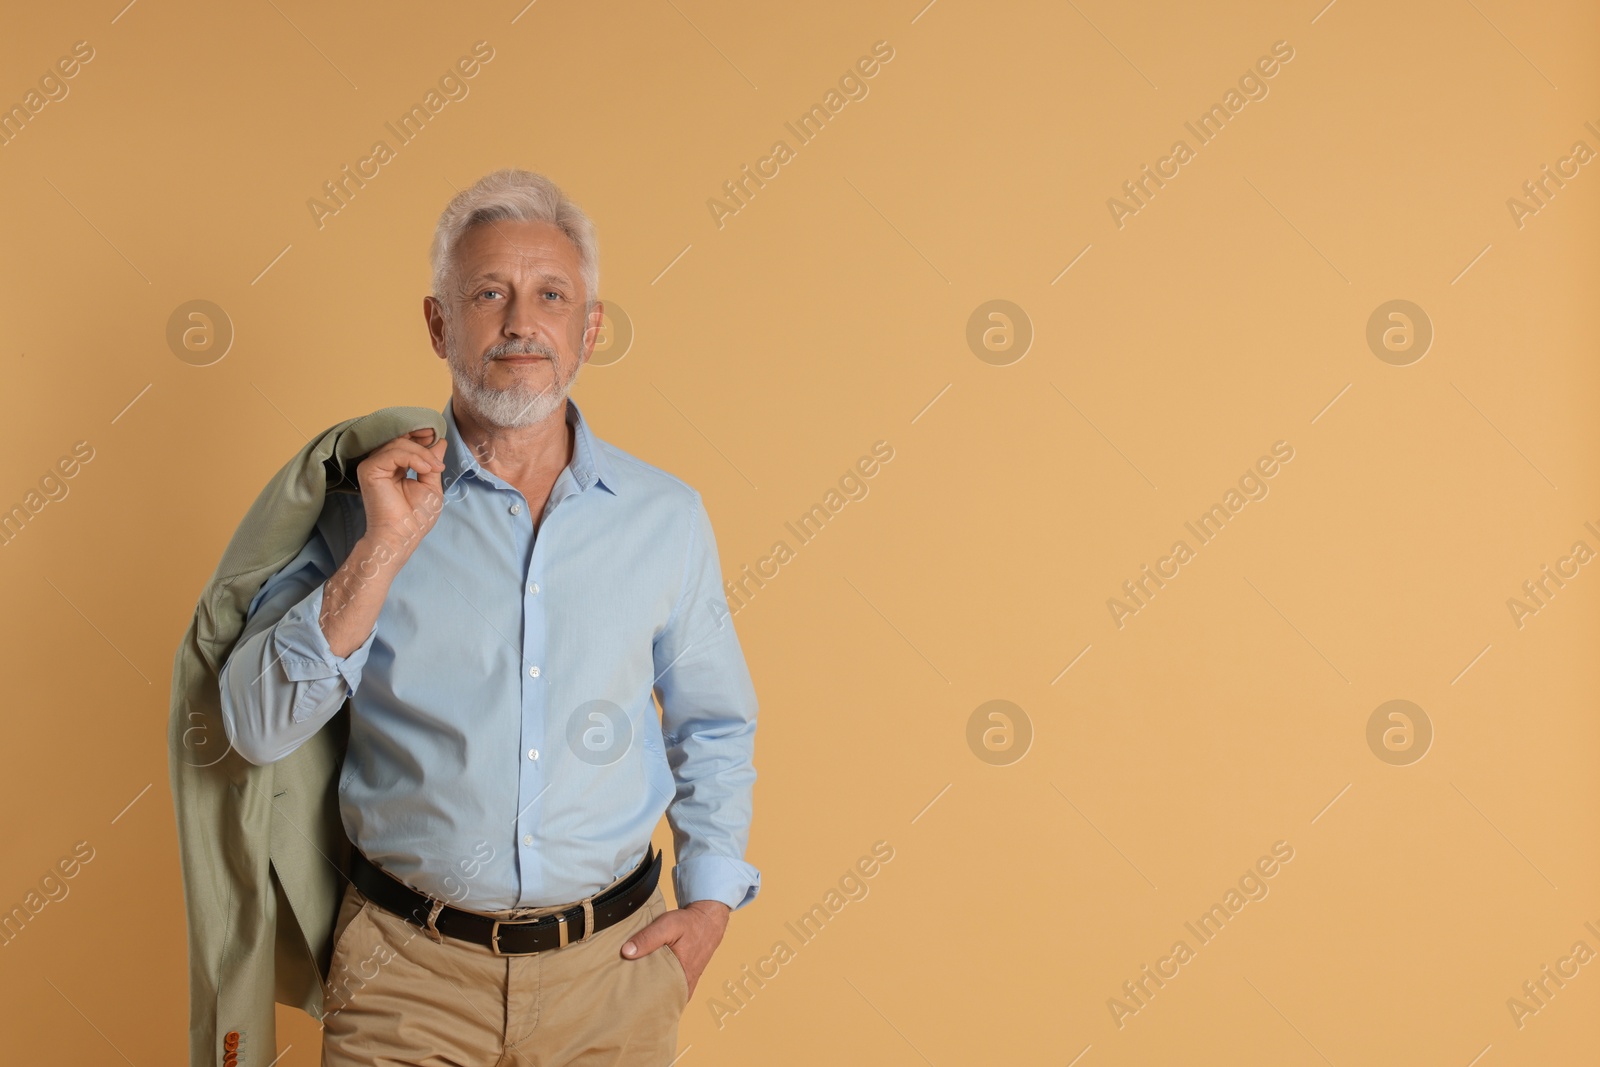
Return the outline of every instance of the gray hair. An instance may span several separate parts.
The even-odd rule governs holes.
[[[582,280],[586,289],[586,312],[596,302],[598,291],[598,248],[594,226],[585,213],[548,178],[526,170],[506,168],[484,176],[450,201],[438,220],[430,251],[433,295],[445,305],[447,315],[451,304],[444,292],[455,267],[454,254],[463,234],[474,225],[504,220],[551,223],[559,228],[577,249]]]

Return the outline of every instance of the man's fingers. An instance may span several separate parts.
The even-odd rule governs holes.
[[[444,454],[445,446],[445,439],[441,438],[424,449],[435,462],[436,466],[428,472],[418,471],[418,480],[424,485],[438,492],[443,492],[442,479],[442,473],[445,468]]]
[[[403,468],[414,470],[420,475],[426,471],[443,470],[442,454],[438,454],[408,438],[401,438],[390,442],[371,454],[362,466],[370,464],[369,471],[374,477],[386,477]]]
[[[425,485],[436,493],[443,493],[445,486],[443,482],[445,467],[441,464],[428,470],[417,470],[416,475],[419,485]]]
[[[681,932],[679,925],[682,920],[672,912],[668,912],[642,929],[623,945],[622,954],[626,957],[634,959],[641,958],[665,944],[676,939]]]

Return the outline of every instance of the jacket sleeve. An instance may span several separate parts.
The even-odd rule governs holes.
[[[241,635],[220,671],[222,720],[231,745],[247,760],[258,765],[273,762],[291,753],[318,731],[356,690],[376,633],[376,626],[361,645],[344,658],[333,654],[319,621],[323,600],[323,585],[338,567],[321,529],[316,530],[299,554],[267,581],[252,602]]]

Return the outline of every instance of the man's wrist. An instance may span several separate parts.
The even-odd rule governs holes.
[[[381,564],[390,561],[402,563],[411,555],[420,538],[408,536],[404,530],[368,530],[360,536],[351,550],[350,557],[358,560],[373,559]]]
[[[723,922],[726,922],[731,914],[731,907],[720,900],[710,899],[691,901],[682,906],[687,909],[691,909]]]
[[[384,532],[369,532],[356,541],[343,564],[335,575],[335,586],[342,593],[341,600],[351,600],[359,592],[374,583],[386,591],[399,570],[409,559],[416,545],[414,540],[409,543],[401,536]]]

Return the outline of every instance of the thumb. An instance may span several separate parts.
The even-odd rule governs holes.
[[[639,931],[622,946],[622,956],[632,959],[641,958],[663,945],[676,939],[679,932],[676,921],[678,917],[668,912],[652,922]]]

